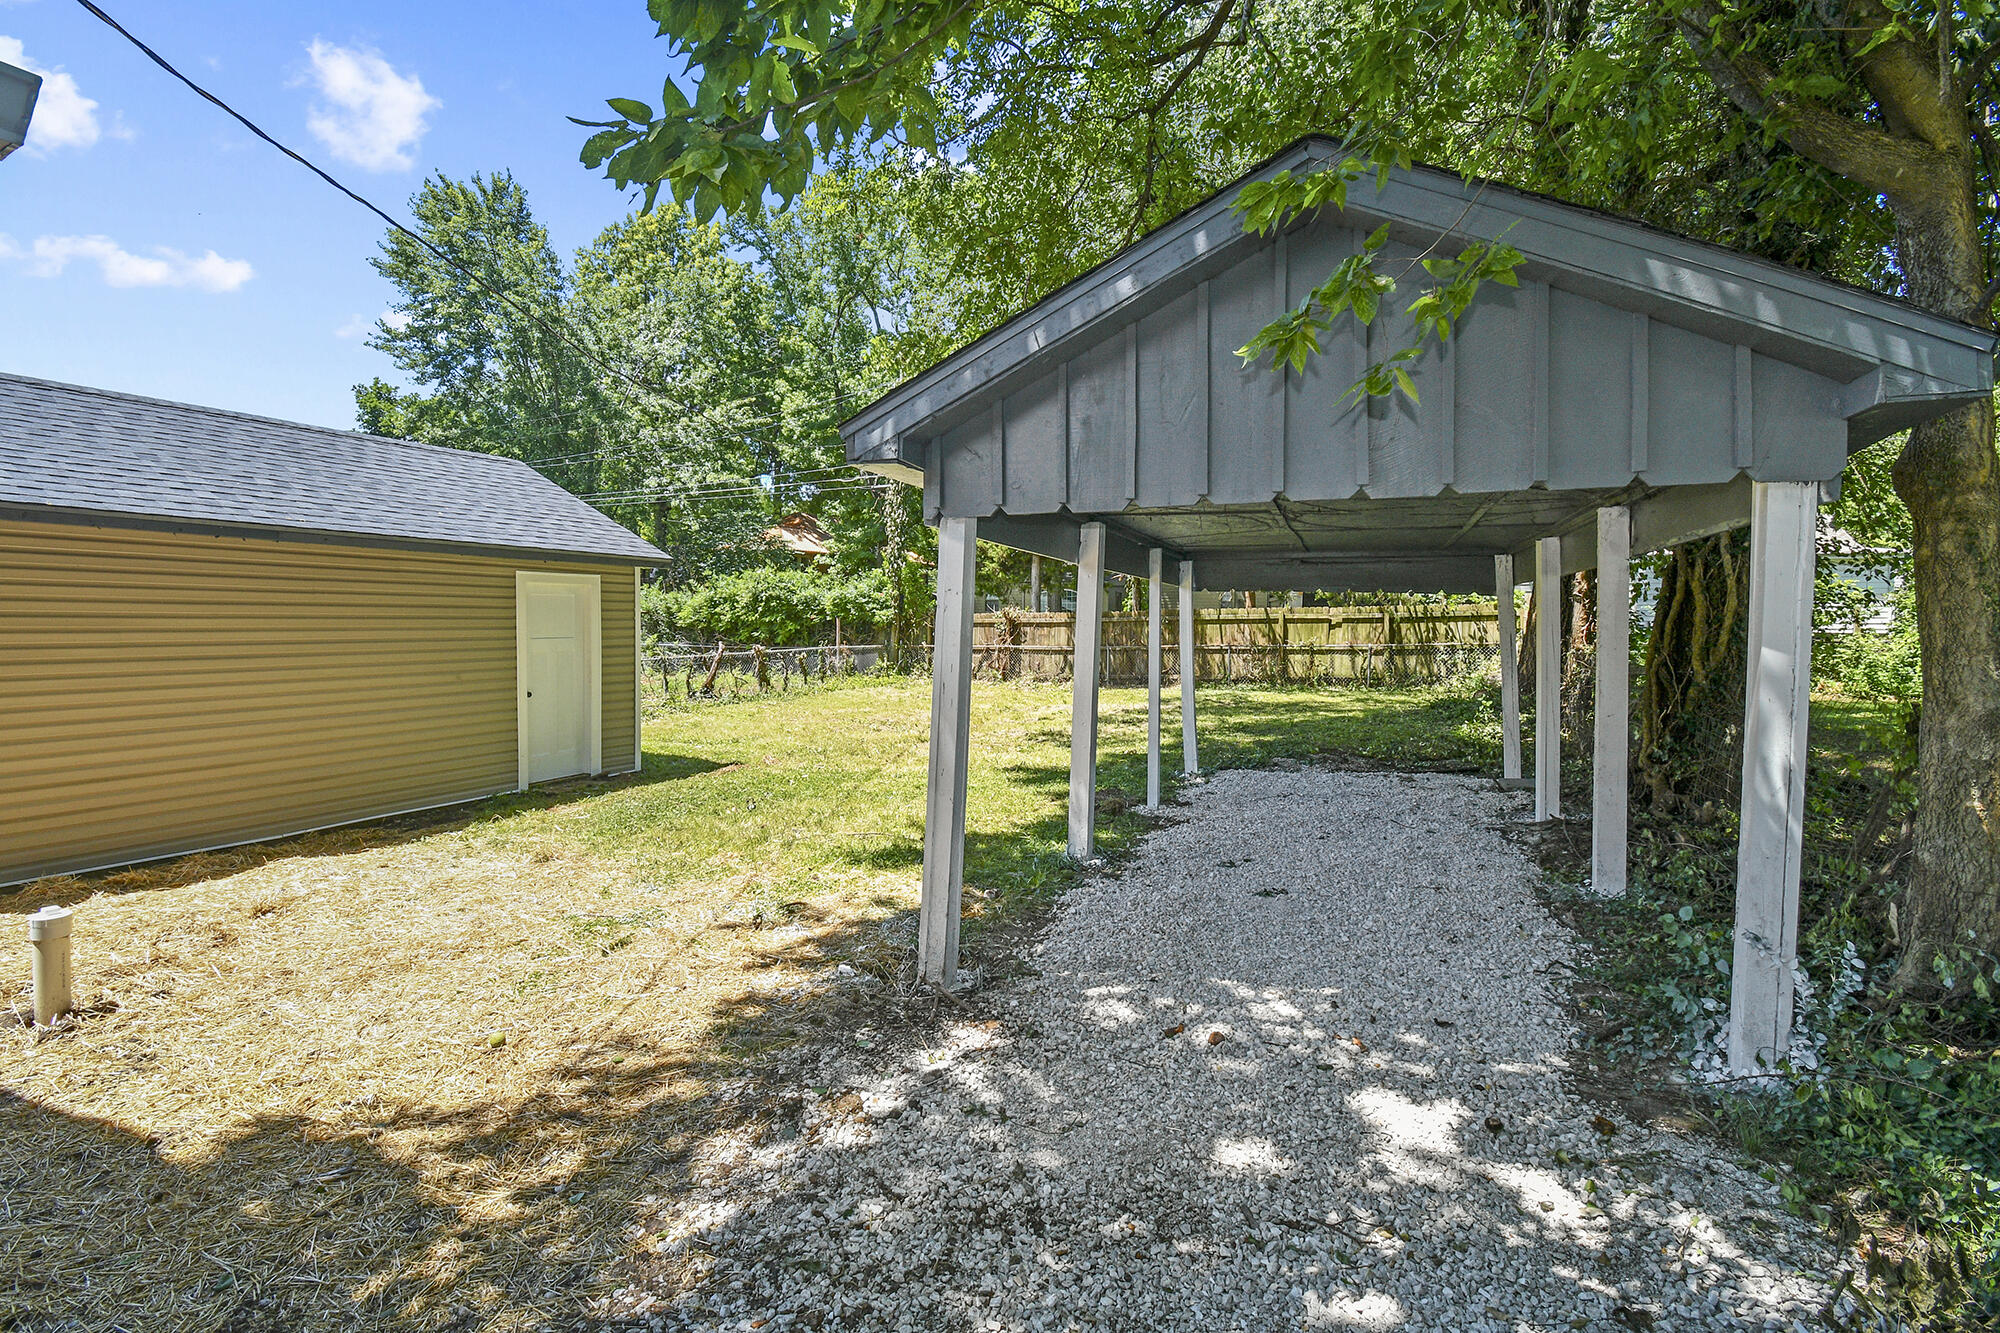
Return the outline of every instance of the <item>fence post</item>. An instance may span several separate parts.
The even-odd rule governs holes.
[[[706,695],[712,694],[723,660],[725,649],[725,643],[719,640],[716,646],[715,653],[707,676],[702,687],[702,693]]]

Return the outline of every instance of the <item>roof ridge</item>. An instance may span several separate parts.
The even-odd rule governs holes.
[[[526,461],[506,455],[354,430],[345,430],[232,409],[109,389],[0,370],[0,382],[12,382],[57,389],[118,401],[140,403],[200,414],[310,431],[345,441],[367,441],[426,451],[442,451],[456,455],[527,466]]]
[[[1239,222],[1227,245],[1174,257],[1170,249],[1199,227],[1230,217],[1234,194],[1249,182],[1338,160],[1348,144],[1326,132],[1302,135],[1046,293],[1024,303],[975,336],[884,390],[838,423],[852,463],[884,439],[927,417],[920,405],[953,375],[978,375],[978,383],[951,395],[961,398],[992,386],[1028,360],[1046,359],[1102,322],[1120,320],[1136,297],[1116,294],[1112,281],[1162,252],[1172,261],[1170,269],[1139,286],[1165,286],[1241,242],[1245,248],[1268,243],[1273,233],[1256,233]],[[1353,197],[1344,207],[1314,211],[1360,228],[1366,219],[1400,221],[1410,229],[1452,236],[1486,194],[1503,214],[1509,198],[1553,216],[1545,220],[1551,227],[1606,230],[1609,245],[1632,247],[1630,234],[1684,248],[1689,262],[1835,308],[1859,318],[1925,326],[1966,348],[1992,356],[1996,331],[1926,309],[1911,299],[1703,238],[1676,232],[1646,219],[1422,162],[1391,169],[1373,197]],[[1439,224],[1380,202],[1391,183],[1402,191],[1472,193],[1455,222]],[[1070,320],[1051,337],[987,364],[1025,331],[1062,314]],[[1766,319],[1762,331],[1810,343],[1810,331],[1793,333]],[[1530,254],[1530,261],[1564,268],[1561,258]],[[1604,280],[1615,286],[1626,281],[1614,274]],[[1280,235],[1303,220],[1296,219],[1274,233]],[[1625,284],[1644,291],[1644,282]]]

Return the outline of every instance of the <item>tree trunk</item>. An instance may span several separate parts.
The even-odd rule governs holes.
[[[1896,486],[1914,518],[1914,583],[1922,661],[1923,695],[1918,738],[1918,803],[1911,873],[1898,921],[1902,953],[1894,984],[1901,990],[1927,990],[1939,984],[1936,964],[1940,957],[1960,988],[1968,983],[1967,969],[1955,965],[1966,952],[2000,953],[2000,737],[2000,513],[2000,490],[1996,490],[1993,412],[1982,403],[1917,428],[1894,468]]]
[[[1562,723],[1565,751],[1580,756],[1592,756],[1594,744],[1596,613],[1596,570],[1587,570],[1566,577],[1565,618],[1563,629],[1562,693],[1563,711]]]
[[[1914,522],[1913,564],[1924,686],[1918,745],[1918,810],[1910,881],[1900,918],[1902,953],[1893,984],[1901,990],[1931,990],[1939,981],[1941,954],[1955,989],[1969,985],[1970,970],[1955,966],[1958,954],[2000,952],[2000,706],[2000,484],[1996,480],[1993,404],[1967,406],[1913,429],[1892,475]],[[1713,40],[1719,29],[1682,17],[1683,30],[1724,93],[1754,119],[1781,130],[1794,149],[1886,199],[1896,220],[1895,254],[1908,300],[1945,317],[1991,329],[1994,303],[1979,224],[1985,200],[1962,72],[1954,67],[1948,8],[1935,45],[1885,4],[1857,3],[1833,9],[1830,28],[1875,104],[1871,122],[1849,119],[1790,96],[1747,46]]]
[[[1748,536],[1738,531],[1675,547],[1663,575],[1648,644],[1639,705],[1639,740],[1632,784],[1658,814],[1711,802],[1734,805],[1740,792],[1742,726],[1746,678]]]
[[[1918,739],[1918,805],[1910,881],[1899,918],[1902,953],[1893,984],[1902,991],[1926,991],[1940,986],[1940,962],[1953,990],[1969,986],[1970,969],[1957,965],[1964,953],[2000,954],[2000,744],[2000,476],[1996,476],[1994,406],[1988,402],[1962,408],[1913,429],[1892,471],[1896,489],[1914,518],[1913,570],[1924,687]],[[1970,170],[1964,169],[1961,189],[1947,182],[1926,196],[1892,202],[1898,221],[1897,252],[1911,297],[1931,310],[1985,326],[1992,322]]]

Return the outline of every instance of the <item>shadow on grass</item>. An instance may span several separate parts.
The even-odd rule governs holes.
[[[0,1328],[15,1333],[110,1329],[288,1333],[334,1329],[483,1330],[599,1327],[591,1302],[633,1281],[671,1292],[682,1278],[652,1251],[653,1206],[685,1189],[692,1157],[715,1136],[781,1137],[803,1075],[782,1058],[864,1026],[918,1032],[930,1026],[941,1000],[897,998],[895,987],[867,979],[738,996],[712,1010],[699,1038],[669,1047],[653,1037],[660,1001],[643,985],[611,1021],[564,1047],[526,1099],[441,1107],[399,1099],[394,1088],[326,1115],[249,1118],[207,1143],[155,1139],[114,1121],[62,1111],[18,1091],[0,1093]],[[825,970],[840,959],[880,957],[884,938],[899,940],[914,929],[914,912],[771,940],[769,961]],[[88,1028],[44,1040],[88,1040]],[[484,1058],[517,1058],[514,1049],[495,1049]],[[197,1093],[225,1101],[225,1087]]]
[[[620,1008],[583,1029],[535,1077],[534,1093],[439,1107],[387,1088],[318,1116],[247,1117],[213,1138],[159,1141],[125,1124],[65,1112],[36,1095],[33,1067],[0,1102],[0,1329],[222,1330],[226,1333],[300,1333],[309,1329],[498,1330],[593,1327],[593,1301],[627,1283],[671,1292],[686,1278],[650,1245],[662,1201],[682,1191],[703,1145],[787,1136],[809,1073],[799,1062],[867,1027],[913,1037],[936,1023],[940,1000],[902,999],[881,979],[739,994],[710,1008],[698,1034],[669,1043],[656,1034],[672,1000],[658,976],[632,984]],[[1364,704],[1290,691],[1257,701],[1222,690],[1205,697],[1204,761],[1216,768],[1333,752],[1438,764],[1477,714],[1478,702],[1440,697],[1370,724]],[[449,811],[313,835],[74,883],[76,896],[188,884],[273,859],[395,847],[421,837],[647,784],[694,780],[732,764],[652,751],[636,776],[555,784]],[[1009,926],[1026,923],[1080,873],[1063,854],[1067,823],[1056,809],[999,833],[974,829],[967,838],[967,965],[992,967],[1009,946]],[[865,975],[893,975],[907,962],[914,912],[771,936],[763,962],[825,973],[849,960]],[[907,871],[921,862],[921,840],[904,836],[848,854],[857,869]],[[1112,745],[1102,760],[1100,793],[1143,790],[1143,756]],[[1099,816],[1099,848],[1116,859],[1150,824],[1128,810]],[[1006,780],[1047,796],[1067,788],[1066,766],[1012,765]],[[453,1058],[525,1059],[538,1033],[522,1042]],[[213,1121],[226,1120],[228,1089],[210,1085],[190,1094],[215,1101]],[[89,1026],[48,1040],[85,1040]]]

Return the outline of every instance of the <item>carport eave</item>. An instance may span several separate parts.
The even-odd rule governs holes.
[[[1373,181],[1356,182],[1341,217],[1360,229],[1386,223],[1419,243],[1444,235],[1485,236],[1503,233],[1525,257],[1521,274],[1789,362],[1845,386],[1847,416],[1868,415],[1849,432],[1853,449],[1993,389],[1996,333],[1944,318],[1900,300],[1612,215],[1429,167],[1395,171],[1378,191]],[[943,361],[890,390],[840,426],[850,461],[864,466],[885,461],[921,469],[930,440],[1114,325],[1127,323],[1213,276],[1262,238],[1244,232],[1230,205],[1242,184],[1338,157],[1340,146],[1328,138],[1302,140]]]

